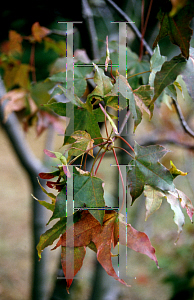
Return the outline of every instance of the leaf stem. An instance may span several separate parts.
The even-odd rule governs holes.
[[[114,148],[119,149],[126,152],[130,157],[134,158],[127,150],[121,147],[115,146],[114,147]]]
[[[124,138],[119,135],[118,134],[115,138],[117,137],[123,140],[134,153],[135,153],[134,149],[132,147]]]
[[[115,148],[112,149],[115,159],[119,172],[119,174],[121,179],[123,191],[123,196],[121,208],[120,210],[119,208],[120,212],[122,212],[124,204],[125,198],[125,188],[123,179],[122,175],[118,161],[115,150],[113,149]]]
[[[132,75],[127,77],[127,79],[129,79],[136,76],[150,72],[151,72],[151,70],[147,70],[149,71],[146,71],[138,73]]]
[[[96,174],[100,165],[103,158],[106,152],[106,149],[101,155],[100,161],[99,162],[95,171],[94,176],[96,176]]]
[[[93,172],[94,166],[97,160],[101,150],[102,150],[102,146],[97,153],[97,154],[92,165],[91,172],[90,172],[92,176]]]

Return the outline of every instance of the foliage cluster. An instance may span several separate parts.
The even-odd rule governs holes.
[[[48,192],[41,186],[46,195],[50,198],[51,202],[38,200],[40,204],[53,212],[49,222],[54,219],[59,219],[54,226],[41,235],[39,243],[37,247],[39,259],[44,248],[53,244],[55,240],[60,238],[55,248],[61,246],[61,260],[64,274],[72,268],[74,277],[82,266],[87,247],[96,252],[98,260],[109,275],[123,284],[127,284],[124,280],[118,277],[112,265],[111,256],[111,246],[115,247],[119,243],[148,256],[158,264],[154,249],[147,235],[134,229],[130,224],[126,224],[121,213],[107,206],[104,197],[104,182],[97,176],[97,172],[106,152],[112,152],[118,168],[122,183],[124,200],[125,187],[116,152],[118,148],[128,154],[129,158],[127,165],[127,186],[132,199],[132,205],[143,192],[145,196],[146,219],[160,207],[162,201],[167,201],[174,213],[174,221],[178,227],[178,235],[182,230],[185,220],[181,208],[186,209],[188,216],[192,220],[194,210],[191,200],[181,191],[175,187],[174,180],[177,176],[184,176],[188,173],[181,172],[172,162],[169,170],[158,161],[169,151],[161,145],[141,146],[135,142],[134,148],[121,136],[130,114],[134,122],[134,132],[141,123],[144,113],[148,113],[150,120],[154,113],[154,105],[162,102],[165,95],[177,103],[177,93],[183,89],[176,78],[181,75],[191,97],[194,98],[193,83],[193,76],[194,50],[190,45],[192,31],[189,26],[194,13],[194,4],[190,1],[183,3],[179,1],[173,4],[172,12],[160,10],[158,17],[161,26],[159,33],[154,42],[154,50],[150,61],[139,60],[138,56],[127,47],[127,77],[121,75],[118,70],[112,69],[117,53],[117,46],[115,42],[108,43],[108,36],[106,41],[107,51],[106,57],[102,58],[105,68],[98,67],[98,61],[92,62],[85,55],[75,61],[74,75],[74,86],[67,90],[67,78],[71,72],[66,65],[66,59],[64,55],[69,46],[63,41],[56,42],[49,37],[52,31],[35,23],[32,27],[32,35],[23,37],[13,30],[9,32],[9,40],[1,46],[0,66],[2,71],[4,82],[8,91],[1,101],[9,100],[5,108],[5,122],[12,111],[23,111],[23,123],[26,130],[32,124],[36,123],[36,128],[38,135],[51,123],[62,135],[73,122],[75,131],[70,135],[65,135],[63,145],[65,149],[63,153],[44,150],[47,155],[58,160],[59,164],[52,172],[39,174],[40,178],[47,180],[47,186],[55,190],[55,194]],[[45,50],[51,49],[57,53],[59,57],[52,67],[49,78],[42,82],[36,82],[35,55],[35,43],[44,43]],[[173,43],[179,46],[181,53],[170,60],[160,54],[158,41],[168,35]],[[75,211],[70,223],[67,207],[69,185],[68,180],[73,178],[73,197]],[[24,52],[22,44],[25,40],[31,44],[30,64],[22,63]],[[117,118],[113,112],[118,112],[126,109],[126,117],[118,131],[116,123]],[[66,102],[72,103],[72,109],[74,113],[74,120],[68,120],[66,110]],[[93,164],[90,171],[86,171],[86,164],[88,156],[93,157]],[[75,235],[67,242],[66,235],[73,226]],[[99,124],[103,122],[106,130],[106,137],[102,136]],[[124,141],[128,150],[115,145],[118,140]],[[67,252],[74,254],[74,264],[67,260]],[[74,278],[66,279],[68,291]],[[81,157],[81,162],[79,168],[72,165]],[[89,66],[80,68],[79,65],[87,62]],[[56,99],[58,95],[66,100],[61,102]],[[93,149],[98,148],[97,154],[94,158]],[[111,126],[110,133],[107,127],[108,121]]]

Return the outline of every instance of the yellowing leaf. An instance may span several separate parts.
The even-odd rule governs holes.
[[[160,208],[161,204],[162,204],[162,200],[165,199],[164,193],[160,190],[155,189],[150,186],[146,185],[144,188],[144,194],[146,198],[145,204],[146,208],[146,219],[144,220],[147,220],[150,215]]]
[[[48,28],[40,26],[39,22],[35,22],[32,26],[31,31],[32,29],[32,34],[35,40],[39,42],[41,42],[43,38],[49,34],[50,34],[51,31]]]
[[[178,175],[185,176],[188,174],[176,168],[172,161],[170,161],[171,168],[169,170],[172,175],[174,178],[178,176]]]
[[[10,30],[9,33],[9,53],[12,53],[17,52],[22,53],[22,43],[23,39],[22,36],[15,31],[14,30]]]

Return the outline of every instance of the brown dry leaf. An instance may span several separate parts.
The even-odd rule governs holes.
[[[35,22],[32,26],[31,31],[32,29],[32,34],[35,40],[39,42],[41,42],[44,37],[51,33],[51,29],[50,31],[48,28],[41,26],[40,26],[39,22]]]
[[[15,89],[7,93],[1,98],[1,102],[4,102],[5,100],[9,100],[5,107],[4,116],[4,122],[6,122],[10,114],[14,111],[19,111],[27,107],[27,101],[28,101],[31,113],[32,114],[33,114],[37,111],[37,107],[33,100],[28,96],[28,92],[24,89],[20,88],[21,89]]]

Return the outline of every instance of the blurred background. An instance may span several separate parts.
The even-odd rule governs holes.
[[[0,152],[0,193],[1,197],[0,246],[0,299],[9,300],[42,299],[63,299],[142,300],[174,300],[182,297],[186,300],[194,300],[194,228],[185,212],[185,226],[177,242],[177,228],[173,221],[173,214],[168,203],[163,202],[159,210],[145,222],[145,200],[143,195],[131,207],[129,195],[127,205],[128,223],[138,230],[143,231],[148,235],[156,251],[160,269],[144,255],[128,250],[127,262],[127,273],[131,288],[127,288],[108,276],[96,261],[96,255],[88,249],[83,266],[73,284],[68,296],[65,289],[65,281],[62,277],[60,265],[60,248],[54,251],[44,250],[43,258],[39,263],[35,247],[38,242],[40,234],[46,231],[46,224],[52,214],[34,200],[31,194],[42,200],[46,197],[41,191],[37,182],[38,173],[56,163],[46,159],[43,152],[44,148],[60,152],[63,142],[63,137],[60,133],[64,126],[65,119],[56,120],[44,115],[25,117],[28,106],[24,104],[19,112],[10,114],[7,123],[3,122],[3,105],[1,105]],[[111,58],[116,59],[118,36],[118,25],[109,22],[114,21],[122,21],[123,17],[108,1],[98,0],[69,1],[68,6],[61,2],[49,4],[45,1],[39,1],[27,6],[17,3],[2,3],[0,14],[0,67],[1,77],[0,96],[21,86],[17,79],[18,73],[12,70],[19,64],[29,65],[32,69],[23,75],[28,76],[29,81],[21,87],[27,89],[31,83],[35,84],[34,97],[41,95],[35,104],[40,105],[48,101],[48,90],[50,86],[45,90],[41,84],[47,77],[63,69],[65,60],[66,40],[66,25],[57,21],[81,21],[82,24],[74,24],[74,50],[83,49],[81,60],[94,61],[104,64],[106,53],[106,36],[109,35]],[[135,140],[141,145],[160,144],[171,150],[161,162],[168,168],[170,159],[181,170],[188,173],[186,177],[179,176],[175,181],[177,188],[181,190],[194,202],[194,186],[193,182],[194,170],[194,139],[184,132],[175,109],[171,104],[170,98],[165,98],[156,104],[152,120],[145,114],[134,135],[132,119],[128,125],[128,140],[133,145]],[[170,12],[169,1],[153,1],[141,0],[113,1],[129,16],[141,32],[148,13],[149,17],[144,37],[151,49],[159,30],[159,24],[156,16],[161,2]],[[98,175],[106,182],[105,195],[107,203],[114,203],[118,196],[118,173],[116,169],[109,166],[115,163],[113,157],[107,154],[100,167]],[[127,68],[130,75],[149,70],[149,56],[145,48],[140,59],[141,43],[131,28],[127,27],[127,45],[134,54],[137,64]],[[190,128],[194,128],[193,108],[194,104],[179,76],[179,81],[183,88],[183,93],[178,93],[178,103]],[[10,30],[15,31],[24,37],[31,37],[22,41],[22,52],[13,55],[7,43]],[[180,53],[180,49],[165,38],[159,42],[161,54],[169,59]],[[52,31],[48,40],[32,41],[32,26],[36,22]],[[144,74],[130,84],[136,89],[141,83],[148,84],[149,74]],[[120,163],[126,163],[126,157],[118,153]],[[113,258],[114,269],[118,270],[118,258]],[[194,29],[194,21],[189,25]],[[194,39],[190,42],[194,48]]]

